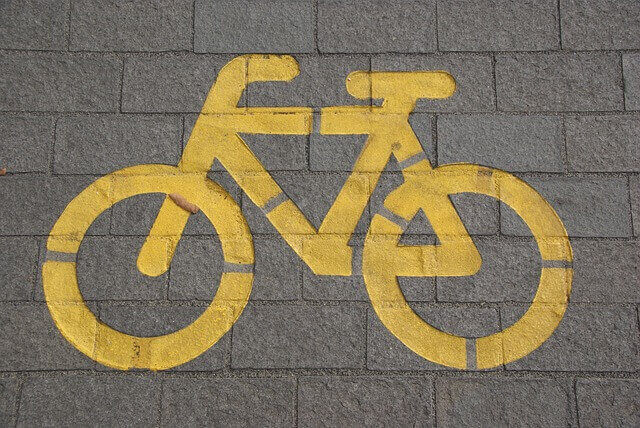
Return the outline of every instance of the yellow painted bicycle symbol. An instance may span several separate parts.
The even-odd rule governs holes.
[[[350,175],[317,231],[295,204],[285,194],[238,134],[308,134],[312,132],[312,109],[304,107],[236,107],[248,82],[290,80],[299,73],[298,64],[291,56],[249,55],[235,58],[222,69],[208,95],[178,166],[140,165],[119,170],[96,180],[70,202],[52,229],[47,244],[47,260],[43,267],[43,284],[48,307],[59,330],[77,349],[104,365],[122,369],[136,368],[167,369],[196,358],[220,339],[237,320],[248,301],[252,286],[254,253],[251,233],[238,205],[226,191],[205,176],[217,158],[253,202],[258,205],[297,255],[318,275],[343,275],[362,274],[374,309],[384,325],[409,348],[427,360],[459,369],[490,368],[517,360],[535,350],[554,332],[567,307],[572,277],[572,252],[565,228],[554,210],[531,186],[507,172],[473,164],[452,164],[433,168],[408,122],[409,115],[419,98],[440,99],[449,97],[456,91],[454,78],[444,71],[393,72],[352,72],[346,79],[347,92],[359,99],[383,99],[381,106],[340,106],[322,108],[320,134],[365,134],[369,136]],[[86,305],[77,285],[76,254],[88,228],[102,212],[123,199],[146,193],[178,194],[202,210],[218,232],[226,264],[215,298],[201,316],[190,325],[166,336],[136,337],[115,330],[98,320]],[[466,276],[476,274],[483,260],[448,196],[464,192],[481,193],[498,199],[513,208],[527,224],[537,242],[543,262],[538,289],[529,309],[516,323],[498,333],[478,338],[466,338],[442,332],[422,320],[408,305],[397,282],[397,276]],[[138,256],[138,270],[153,277],[164,273],[181,236],[190,214],[167,196]],[[396,156],[405,182],[387,197],[382,208],[373,216],[362,251],[356,251],[347,244],[391,155]],[[398,243],[407,224],[422,208],[438,237],[439,245],[402,245]]]

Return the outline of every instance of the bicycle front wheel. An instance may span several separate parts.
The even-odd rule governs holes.
[[[201,174],[186,174],[171,166],[159,165],[139,165],[120,170],[96,180],[70,202],[51,230],[47,243],[47,259],[43,266],[43,283],[46,302],[56,326],[67,340],[81,352],[103,365],[124,370],[135,368],[162,370],[182,364],[200,355],[218,341],[232,326],[246,305],[252,288],[254,255],[251,234],[239,207],[231,196],[217,184]],[[187,327],[169,334],[153,337],[137,337],[120,332],[103,323],[90,311],[79,290],[76,272],[76,255],[86,231],[99,215],[119,201],[137,195],[148,193],[179,193],[199,207],[216,228],[222,247],[225,266],[218,289],[211,303],[198,319]],[[179,239],[179,236],[165,236],[157,239]]]

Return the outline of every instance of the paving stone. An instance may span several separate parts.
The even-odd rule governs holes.
[[[230,60],[231,56],[207,55],[198,55],[190,53],[172,54],[148,56],[131,56],[125,61],[122,100],[122,110],[126,112],[166,112],[199,113],[220,69]]]
[[[109,115],[98,116],[72,116],[59,119],[56,126],[56,136],[54,160],[54,172],[65,174],[106,174],[121,168],[138,164],[156,163],[165,164],[177,164],[181,145],[182,123],[181,119],[175,116]]]
[[[3,24],[0,30],[0,48],[5,49],[63,50],[67,47],[67,35],[69,0],[31,0],[25,1],[9,0],[0,3],[0,14],[3,18]]]
[[[367,140],[367,135],[322,135],[314,132],[310,137],[309,169],[320,171],[352,171],[356,162],[364,147]],[[433,116],[422,113],[412,113],[409,117],[409,122],[427,156],[431,161],[435,161],[435,145],[432,134],[432,128]],[[401,171],[393,157],[393,161],[388,166],[388,171]],[[314,120],[322,120],[317,115]]]
[[[283,171],[270,174],[286,194],[303,212],[314,227],[318,228],[337,197],[349,174],[345,173]],[[262,233],[273,234],[278,233],[260,209],[243,193],[242,198],[242,204],[243,212],[251,229],[252,233]],[[368,227],[368,217],[366,208],[355,230],[358,233],[365,233]],[[359,181],[363,187],[368,186],[368,177],[359,176]]]
[[[559,47],[557,8],[557,2],[553,0],[536,1],[526,0],[505,0],[493,1],[485,0],[470,2],[455,0],[438,1],[438,45],[440,50],[447,51],[526,51],[553,50]]]
[[[507,370],[581,371],[637,371],[639,364],[639,332],[635,308],[570,304],[560,324],[549,339],[533,352],[519,360],[506,365]],[[502,327],[506,328],[516,322],[528,306],[510,305],[501,309]]]
[[[472,112],[495,111],[495,97],[492,59],[490,55],[470,54],[445,54],[441,55],[423,55],[419,56],[403,55],[381,55],[372,57],[372,69],[378,71],[420,71],[441,70],[446,71],[452,75],[456,82],[456,92],[449,99],[431,100],[424,99],[418,101],[415,110],[417,112]]]
[[[628,379],[578,379],[576,383],[576,390],[578,409],[578,417],[581,426],[640,426],[640,381]]]
[[[0,87],[0,110],[7,111],[117,111],[120,93],[120,77],[122,66],[121,60],[114,56],[106,54],[82,54],[31,52],[6,52],[0,54],[0,68],[5,78]]]
[[[190,236],[183,236],[180,240],[171,263],[169,286],[169,300],[199,300],[212,302],[219,285],[224,263],[221,245],[217,236],[200,237]]]
[[[28,174],[22,175],[4,176],[0,182],[0,198],[3,202],[0,206],[0,235],[48,235],[55,222],[70,201],[95,179],[89,176],[55,177]],[[109,212],[100,216],[89,229],[88,234],[107,234],[109,227]]]
[[[608,49],[640,49],[640,4],[633,0],[592,0],[587,2],[575,0],[562,0],[560,4],[561,12],[562,44],[564,49],[581,50]]]
[[[367,368],[371,370],[453,370],[444,366],[429,361],[410,350],[383,325],[373,309],[368,309],[367,353]],[[500,331],[498,310],[491,308],[472,306],[449,307],[442,304],[421,304],[415,303],[410,306],[421,318],[436,328],[451,334],[467,337],[479,337]]]
[[[53,141],[54,127],[54,122],[51,117],[43,116],[21,115],[17,116],[11,115],[0,115],[0,163],[2,168],[6,168],[8,172],[50,172],[50,154]]]
[[[431,379],[414,377],[343,377],[333,376],[331,377],[307,377],[300,379],[298,390],[298,424],[303,427],[314,426],[426,426],[433,424],[433,410],[431,402],[433,384]]]
[[[436,380],[436,406],[437,424],[441,426],[569,426],[573,423],[570,411],[568,387],[564,381],[552,379],[509,379],[505,378],[483,379],[440,378]]]
[[[46,304],[42,303],[0,303],[0,371],[53,370],[89,369],[93,367],[94,362],[83,354],[76,350],[60,333],[54,324]]]
[[[156,378],[150,377],[79,374],[67,374],[65,375],[50,375],[42,377],[31,377],[25,383],[21,399],[18,426],[100,425],[98,426],[132,424],[149,426],[158,424],[159,416],[160,384]]]
[[[599,172],[640,172],[640,162],[640,116],[634,115],[616,116],[609,115],[605,116],[570,116],[565,119],[568,169],[574,171]]]
[[[302,267],[303,263],[300,259],[279,235],[255,235],[254,240],[254,246],[256,262],[253,288],[251,296],[251,300],[296,300],[300,298],[302,293]]]
[[[120,2],[116,1],[98,2],[91,0],[73,1],[71,9],[70,42],[70,50],[115,51],[159,51],[191,49],[192,43],[192,12],[193,4],[191,0],[149,0],[134,2]]]
[[[625,177],[614,177],[590,176],[578,177],[530,176],[524,175],[523,179],[543,196],[548,201],[559,216],[571,237],[628,237],[632,234],[627,181]],[[506,204],[501,204],[501,210],[502,232],[508,235],[527,236],[531,235],[530,231],[522,220]]]
[[[499,111],[590,111],[623,110],[622,80],[619,55],[615,53],[595,52],[593,53],[526,53],[497,55],[495,67],[497,102]]]
[[[207,304],[201,302],[199,305],[170,303],[164,302],[155,303],[142,302],[133,304],[129,303],[108,303],[100,303],[100,320],[104,323],[117,330],[134,336],[158,336],[172,333],[190,325],[206,310]],[[184,364],[171,369],[171,371],[208,371],[219,370],[226,366],[226,362],[230,347],[230,335],[226,334],[218,342],[198,357]],[[105,366],[98,365],[98,369],[111,370]]]
[[[313,2],[309,0],[276,0],[268,2],[257,0],[225,0],[213,2],[199,0],[195,1],[194,39],[194,48],[196,52],[233,53],[302,53],[315,51],[314,32],[314,11]]]
[[[254,426],[294,426],[296,383],[293,378],[267,378],[247,379],[235,378],[207,379],[185,378],[167,378],[163,385],[162,408],[162,426],[172,427],[179,425]]]
[[[271,135],[243,134],[241,137],[255,155],[260,162],[269,172],[273,171],[304,170],[308,169],[307,154],[307,149],[309,137],[306,135]]]
[[[39,244],[37,239],[32,237],[0,237],[0,301],[31,300],[34,286],[37,275],[36,271],[38,264]]]
[[[541,259],[536,243],[533,239],[525,239],[498,237],[475,237],[474,241],[482,257],[482,266],[479,272],[472,276],[456,277],[437,277],[437,291],[438,301],[469,302],[497,302],[508,301],[531,302],[539,285],[541,265]]]
[[[21,382],[17,377],[0,377],[0,425],[7,426],[14,426],[15,422]]]
[[[574,256],[574,271],[571,298],[572,302],[634,303],[640,303],[640,289],[638,285],[640,281],[640,244],[636,241],[601,240],[573,240],[572,245]]]
[[[238,322],[233,326],[232,353],[232,368],[355,368],[364,366],[366,353],[365,332],[365,308],[352,306],[266,305],[257,305],[249,303]]]
[[[640,236],[640,175],[635,175],[629,177],[630,187],[630,192],[632,209],[633,223],[633,227],[635,236]]]
[[[535,171],[546,172],[564,172],[564,141],[561,118],[551,116],[477,115],[443,115],[438,117],[438,164],[461,162],[474,163],[501,169],[511,172]]]
[[[407,0],[402,2],[402,7],[390,7],[388,3],[378,0],[366,0],[355,3],[344,0],[319,0],[318,5],[318,49],[322,52],[358,52],[405,52],[409,53],[434,52],[437,46],[436,23],[436,2],[431,0],[425,1]]]
[[[358,100],[346,92],[346,79],[349,74],[356,71],[370,71],[370,60],[368,56],[360,55],[338,55],[324,56],[298,55],[294,57],[299,63],[300,74],[291,81],[287,82],[258,82],[248,85],[248,103],[252,106],[306,106],[316,108],[339,105],[368,105],[371,100]]]
[[[622,56],[623,60],[624,81],[625,101],[625,106],[627,110],[640,110],[640,54],[625,54]]]

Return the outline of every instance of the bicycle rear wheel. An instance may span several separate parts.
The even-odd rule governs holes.
[[[372,220],[363,250],[363,276],[374,310],[387,329],[412,350],[427,360],[443,365],[463,369],[487,369],[517,360],[532,352],[548,339],[560,322],[567,307],[572,283],[572,251],[566,231],[559,217],[545,199],[528,184],[507,172],[471,164],[452,164],[439,167],[429,172],[417,174],[391,193],[384,201],[385,215],[376,214]],[[538,287],[530,307],[518,321],[504,330],[480,338],[467,338],[440,331],[423,320],[411,309],[403,295],[397,280],[397,276],[437,276],[437,261],[425,260],[426,246],[400,246],[398,242],[408,221],[422,208],[426,214],[438,207],[430,206],[437,197],[465,192],[478,193],[493,197],[509,205],[524,221],[530,229],[537,243],[542,259],[542,269]],[[464,264],[466,260],[462,259],[458,262]]]
[[[47,243],[47,259],[43,266],[43,283],[46,302],[56,326],[70,343],[86,355],[104,365],[120,369],[141,368],[155,370],[167,369],[184,363],[200,355],[219,340],[232,326],[246,305],[252,288],[254,255],[251,234],[239,207],[231,196],[217,184],[200,174],[184,174],[175,167],[162,165],[139,165],[120,170],[100,178],[87,187],[69,203],[51,230]],[[123,199],[145,193],[179,193],[200,208],[215,227],[221,242],[225,266],[218,289],[211,303],[198,319],[187,327],[169,334],[153,337],[137,337],[120,332],[101,322],[88,308],[79,290],[76,272],[76,255],[86,231],[101,213]],[[179,236],[165,236],[157,239],[179,239]]]

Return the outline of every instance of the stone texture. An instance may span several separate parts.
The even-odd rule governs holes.
[[[571,297],[571,302],[633,303],[640,303],[640,270],[640,244],[636,241],[590,240],[573,240],[572,245],[574,256],[574,272]]]
[[[48,235],[53,225],[68,203],[79,193],[93,181],[93,177],[84,176],[62,177],[52,177],[27,174],[2,177],[0,184],[0,198],[3,202],[0,206],[0,235]],[[106,212],[99,217],[89,230],[87,234],[103,234],[108,233],[110,213]]]
[[[210,302],[214,297],[219,285],[224,262],[221,245],[217,236],[200,237],[190,236],[183,236],[180,240],[171,263],[168,295],[171,300],[200,300]]]
[[[495,67],[496,87],[498,109],[505,111],[590,111],[623,110],[622,78],[619,55],[615,53],[598,53],[525,53],[497,55]]]
[[[521,359],[506,365],[507,370],[517,371],[522,370],[565,371],[621,371],[632,372],[638,370],[639,362],[639,335],[636,308],[614,306],[584,305],[570,304],[560,324],[551,337],[537,349]],[[518,320],[526,310],[527,306],[505,306],[501,311],[502,327],[506,328]]]
[[[70,48],[74,50],[109,51],[160,51],[190,49],[192,45],[192,12],[193,4],[191,0],[147,0],[134,2],[80,0],[71,2]]]
[[[615,379],[577,379],[576,390],[579,423],[583,426],[640,426],[640,384],[639,380]]]
[[[50,168],[50,155],[53,141],[54,127],[54,122],[52,118],[47,116],[19,115],[0,115],[0,168],[6,168],[8,172],[48,172]]]
[[[196,52],[231,53],[302,53],[315,51],[314,30],[314,9],[313,2],[309,0],[280,0],[265,2],[258,0],[225,0],[213,2],[202,0],[196,0],[195,8],[194,48]]]
[[[623,64],[624,78],[625,106],[627,110],[640,110],[640,54],[624,54],[622,57]]]
[[[292,378],[264,378],[252,379],[230,378],[208,379],[182,378],[169,378],[164,382],[162,401],[162,426],[172,427],[178,425],[252,426],[293,426],[294,422],[296,383]]]
[[[629,177],[630,191],[631,201],[633,221],[633,227],[635,236],[640,236],[640,175],[635,175]]]
[[[113,376],[82,374],[67,374],[28,378],[24,385],[20,407],[18,426],[92,425],[131,424],[150,426],[157,424],[159,419],[159,404],[160,388],[159,381],[151,377],[144,378],[139,376]]]
[[[418,71],[441,70],[446,71],[453,76],[456,82],[456,92],[449,99],[431,100],[423,99],[418,101],[415,111],[420,112],[474,112],[495,111],[495,93],[494,89],[491,56],[477,54],[445,54],[441,55],[423,55],[419,56],[401,55],[381,55],[372,57],[372,70],[387,71]]]
[[[104,54],[81,54],[30,52],[5,52],[0,54],[0,67],[3,71],[4,78],[0,85],[0,111],[80,111],[99,112],[117,111],[119,101],[122,61],[115,56]]]
[[[536,1],[528,0],[505,0],[493,1],[485,0],[470,2],[457,0],[438,1],[438,35],[439,49],[445,51],[528,51],[553,50],[559,48],[557,2],[553,0]]]
[[[509,379],[505,378],[487,379],[479,379],[441,378],[436,381],[436,412],[438,425],[445,426],[526,426],[530,425],[551,426],[569,426],[573,423],[570,413],[569,391],[566,383],[561,380],[547,379]]]
[[[365,363],[365,311],[362,307],[348,306],[268,305],[255,305],[249,304],[233,328],[232,341],[232,368],[352,368],[363,367]]]
[[[627,181],[625,177],[611,177],[597,176],[571,177],[567,176],[557,177],[528,176],[524,174],[523,179],[543,196],[548,201],[559,216],[571,237],[628,237],[632,234]],[[522,220],[509,208],[505,204],[501,204],[501,210],[502,231],[507,235],[529,236],[531,233]]]
[[[436,50],[436,2],[431,0],[425,1],[407,0],[402,3],[402,7],[391,7],[382,0],[366,0],[355,3],[343,0],[319,0],[318,5],[318,49],[322,52],[342,53],[347,52],[359,53],[364,52],[432,52]]]
[[[126,112],[189,112],[196,113],[200,112],[210,88],[215,81],[218,71],[232,58],[228,56],[204,55],[197,55],[190,53],[166,54],[150,56],[132,56],[125,61],[122,100],[122,110]]]
[[[569,170],[583,172],[640,172],[640,116],[636,115],[614,116],[609,115],[605,116],[570,116],[565,119],[567,154]]]
[[[431,401],[433,387],[431,379],[414,377],[343,377],[333,376],[331,377],[307,377],[300,379],[298,390],[298,424],[303,427],[316,426],[424,426],[433,424],[433,411]]]
[[[307,170],[308,135],[276,135],[242,134],[241,137],[255,155],[260,162],[269,172],[274,171]]]
[[[38,257],[39,252],[38,241],[35,237],[0,237],[0,301],[31,300],[34,286],[37,277]]]
[[[577,0],[560,0],[561,13],[562,43],[564,49],[581,50],[608,49],[640,49],[640,4],[633,0],[591,0],[586,2]]]
[[[179,117],[165,116],[122,115],[112,116],[99,116],[70,116],[61,118],[57,123],[54,162],[54,172],[65,174],[106,174],[121,168],[138,164],[156,163],[177,165],[181,144],[182,122]]]
[[[564,142],[561,118],[548,116],[480,115],[443,115],[438,117],[437,125],[438,141],[438,164],[461,162],[474,163],[501,169],[511,172],[533,171],[548,172],[564,172]]]
[[[46,304],[42,303],[0,303],[0,371],[54,370],[88,369],[94,367],[94,362],[74,348],[60,333],[54,324]]]
[[[367,368],[371,370],[453,370],[443,366],[429,361],[410,350],[383,325],[372,308],[368,312],[367,353]],[[411,308],[424,320],[436,328],[451,334],[467,337],[478,337],[494,333],[500,330],[499,325],[499,315],[496,309],[465,305],[456,307],[446,306],[442,304],[412,304]]]
[[[0,377],[0,425],[7,426],[13,426],[15,422],[21,381],[15,377]]]
[[[280,235],[254,235],[255,267],[255,273],[251,300],[298,300],[302,293],[302,261],[286,243]]]
[[[0,48],[5,49],[63,50],[67,48],[67,35],[69,0],[30,0],[24,1],[14,0],[0,2],[0,14],[3,18],[0,30]]]

